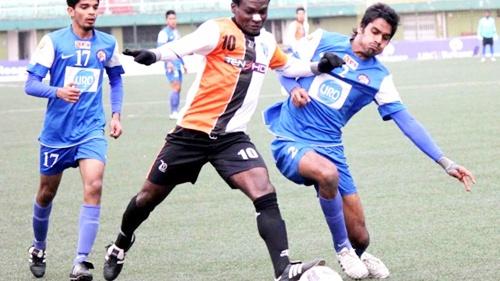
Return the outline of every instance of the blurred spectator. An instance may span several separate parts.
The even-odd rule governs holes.
[[[482,40],[482,54],[481,61],[484,62],[486,58],[486,46],[489,46],[491,60],[495,62],[493,43],[494,45],[494,40],[498,38],[496,30],[495,19],[491,16],[491,12],[489,10],[485,12],[485,16],[480,19],[478,24],[477,35],[480,40]]]
[[[287,27],[283,41],[283,48],[285,52],[290,53],[294,51],[298,42],[303,38],[306,37],[309,31],[309,25],[306,19],[306,10],[302,7],[298,7],[296,10],[296,19],[290,23]]]

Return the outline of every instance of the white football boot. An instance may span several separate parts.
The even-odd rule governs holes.
[[[368,277],[369,272],[366,266],[357,255],[354,249],[349,249],[345,247],[337,254],[337,258],[340,265],[342,269],[349,278],[356,279],[362,279]]]
[[[365,265],[367,268],[369,272],[369,277],[371,278],[384,279],[388,277],[389,277],[390,273],[388,269],[382,261],[378,258],[366,252],[364,252],[361,256],[361,260]]]

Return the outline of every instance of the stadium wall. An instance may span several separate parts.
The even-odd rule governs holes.
[[[478,20],[483,14],[485,9],[500,9],[500,0],[475,1],[427,0],[385,0],[401,13],[402,22],[393,40],[424,40],[445,38],[475,34]],[[28,59],[42,36],[48,32],[68,25],[70,21],[64,11],[58,11],[59,17],[55,18],[25,18],[1,20],[0,31],[0,60],[17,60]],[[113,34],[117,39],[120,48],[148,48],[156,46],[156,37],[158,32],[164,24],[164,4],[161,8],[157,7],[154,13],[146,14],[137,13],[128,15],[116,15],[105,13],[98,18],[97,25],[98,29]],[[349,34],[360,19],[362,13],[367,5],[374,1],[351,0],[353,1],[337,1],[333,4],[309,5],[308,9],[309,21],[312,31],[319,27],[328,30]],[[286,6],[279,6],[282,1],[278,1],[271,7],[266,28],[274,33],[279,43],[287,23],[294,19],[295,6],[305,1],[287,1],[295,4]],[[213,10],[186,12],[178,11],[179,28],[182,35],[192,31],[202,22],[209,18],[231,15],[224,4]],[[494,10],[493,15],[498,17],[500,10]],[[320,3],[321,1],[309,0],[309,3]],[[497,27],[500,31],[500,20],[497,20]],[[175,1],[181,4],[185,1]],[[54,8],[63,9],[63,6]]]

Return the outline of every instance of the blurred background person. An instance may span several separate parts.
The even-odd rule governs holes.
[[[283,48],[285,52],[290,53],[294,52],[298,42],[302,39],[306,37],[309,32],[309,25],[306,19],[306,11],[304,7],[296,7],[296,13],[295,20],[290,23],[287,27],[283,40]]]
[[[477,35],[480,40],[482,40],[482,55],[481,60],[483,63],[486,59],[486,47],[489,46],[490,56],[491,60],[494,61],[496,60],[494,56],[494,47],[493,49],[494,40],[499,36],[497,36],[495,20],[491,15],[491,11],[485,11],[485,16],[480,19],[478,24]]]
[[[180,96],[183,75],[184,65],[183,59],[179,58],[180,59],[165,61],[165,71],[167,79],[169,82],[171,87],[170,102],[170,112],[169,119],[177,119],[179,110]],[[159,33],[157,39],[157,47],[165,44],[166,43],[171,42],[180,38],[180,34],[177,29],[177,25],[176,12],[173,10],[169,10],[165,13],[166,25]]]

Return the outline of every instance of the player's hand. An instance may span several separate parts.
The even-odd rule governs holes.
[[[297,107],[302,107],[304,106],[311,101],[311,100],[306,90],[302,88],[298,87],[296,87],[290,92],[292,103]]]
[[[156,62],[157,60],[156,54],[150,51],[145,49],[135,50],[125,49],[123,52],[124,55],[130,56],[134,57],[134,61],[138,63],[146,65],[150,65]]]
[[[120,120],[120,116],[119,113],[114,113],[112,118],[110,122],[110,136],[116,139],[121,136],[122,132],[123,132]]]
[[[318,63],[318,71],[322,73],[327,73],[331,72],[334,68],[339,67],[345,64],[344,60],[333,53],[329,52],[326,52],[322,57]]]
[[[58,88],[56,91],[56,96],[60,99],[66,101],[64,102],[72,103],[76,103],[79,99],[81,93],[79,88],[77,88],[75,83],[72,82],[62,88]]]
[[[472,188],[472,185],[476,183],[475,177],[474,176],[469,170],[462,166],[455,164],[452,165],[452,166],[447,169],[446,170],[447,174],[457,179],[461,182],[462,182],[465,188],[465,191],[470,192]]]
[[[455,162],[444,156],[437,161],[440,166],[444,169],[447,174],[457,179],[464,184],[465,190],[465,191],[470,192],[473,184],[477,183],[476,182],[474,175],[468,170],[464,167],[457,164]]]

